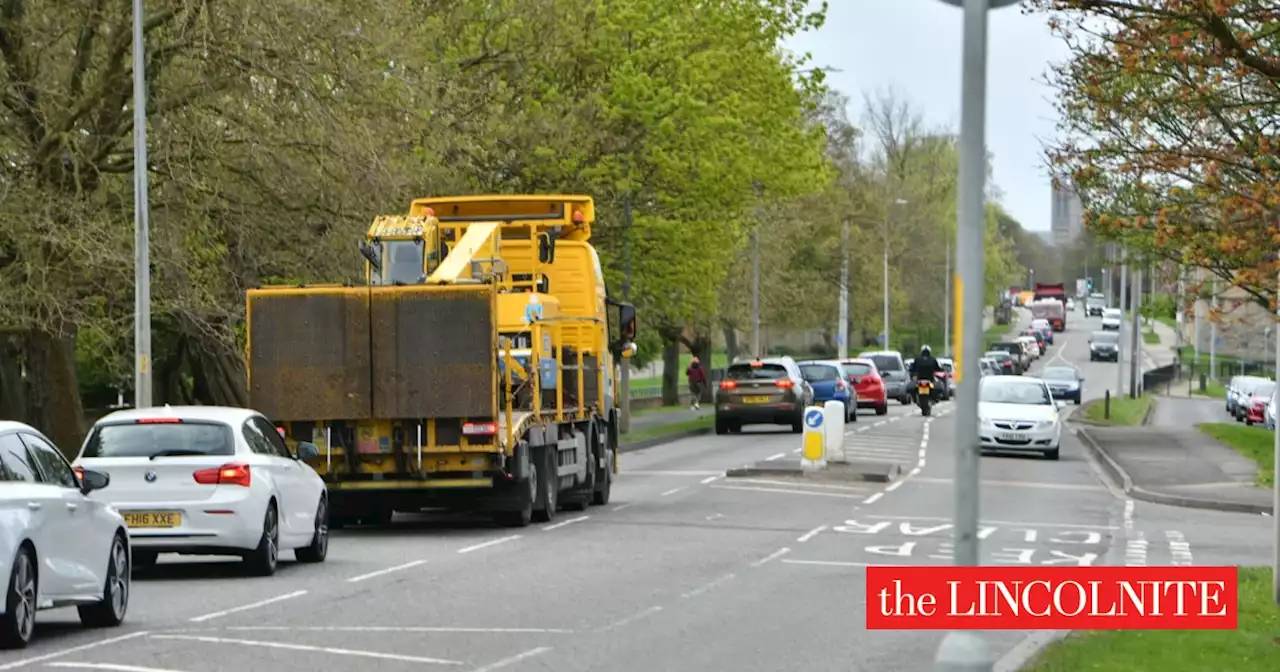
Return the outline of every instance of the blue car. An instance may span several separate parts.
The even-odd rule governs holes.
[[[1084,380],[1079,374],[1078,368],[1069,366],[1061,366],[1057,367],[1045,367],[1040,376],[1048,386],[1054,399],[1069,400],[1076,405],[1080,405],[1082,401],[1082,388]]]
[[[798,363],[802,376],[810,385],[814,392],[814,403],[820,405],[828,401],[840,401],[845,407],[845,422],[857,422],[857,404],[854,399],[855,392],[850,383],[850,378],[839,361],[809,361]]]

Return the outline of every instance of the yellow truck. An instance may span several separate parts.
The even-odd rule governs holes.
[[[417,199],[407,214],[376,217],[359,247],[365,261],[365,284],[267,287],[247,291],[247,354],[251,405],[278,423],[287,440],[328,483],[330,525],[386,524],[394,513],[438,508],[489,512],[500,525],[520,526],[551,520],[559,509],[579,510],[607,503],[617,469],[618,423],[616,362],[634,354],[637,319],[635,307],[608,296],[598,254],[590,242],[595,207],[590,197],[565,195],[485,195]]]

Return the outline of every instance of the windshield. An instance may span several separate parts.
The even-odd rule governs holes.
[[[726,370],[726,378],[733,380],[775,380],[789,377],[785,366],[775,364],[762,364],[753,366],[749,364],[733,364]]]
[[[84,446],[81,458],[110,457],[151,457],[162,451],[177,455],[234,455],[234,441],[231,428],[226,424],[207,422],[193,422],[150,424],[131,423],[107,424],[97,426]]]
[[[1257,397],[1268,397],[1272,396],[1275,390],[1275,383],[1270,382],[1260,384],[1253,389],[1252,394]]]
[[[891,372],[902,371],[904,367],[900,359],[890,355],[869,355],[862,358],[873,360],[878,370],[882,372]]]
[[[857,376],[863,376],[870,375],[873,371],[871,366],[865,363],[858,363],[846,363],[843,365],[845,369],[850,375]]]
[[[382,284],[417,284],[423,280],[424,266],[423,244],[421,240],[398,240],[384,242],[382,258]]]
[[[1007,376],[983,379],[979,398],[980,402],[1011,404],[1036,405],[1053,405],[1053,399],[1043,384],[1029,381],[1006,381]]]
[[[1117,318],[1121,317],[1122,313],[1119,309],[1112,308],[1104,310],[1103,316],[1107,318]]]
[[[800,366],[801,373],[804,380],[811,382],[827,382],[839,380],[841,379],[840,371],[834,365],[820,364],[810,364]]]
[[[1074,369],[1065,367],[1050,367],[1043,370],[1041,378],[1051,380],[1066,380],[1070,381],[1076,379],[1076,372]]]
[[[1017,343],[1004,342],[1006,343],[995,343],[992,347],[998,350],[1008,353],[1022,353],[1022,345]]]
[[[984,354],[984,357],[996,360],[1007,359],[1011,358],[1010,353],[1002,350],[998,350],[996,351],[990,351]]]
[[[1098,344],[1117,344],[1119,341],[1119,335],[1113,332],[1094,332],[1091,337],[1091,342]]]

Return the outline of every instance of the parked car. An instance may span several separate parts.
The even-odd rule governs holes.
[[[955,364],[953,359],[949,358],[939,358],[938,361],[944,372],[941,376],[942,384],[942,400],[949,400],[953,398],[957,388],[957,384],[955,378]]]
[[[1267,406],[1274,397],[1276,386],[1274,382],[1268,381],[1255,386],[1249,399],[1249,404],[1244,414],[1244,420],[1247,425],[1262,424],[1266,422],[1266,416]]]
[[[1238,375],[1232,377],[1227,384],[1225,391],[1225,408],[1227,413],[1235,419],[1239,416],[1239,408],[1246,387],[1268,379],[1250,375]]]
[[[859,407],[872,407],[877,415],[886,415],[888,399],[887,387],[873,360],[858,358],[842,362],[848,376],[855,389],[857,397],[857,403]]]
[[[0,573],[7,578],[4,601],[0,601],[0,644],[6,648],[24,648],[33,639],[37,610],[76,605],[81,622],[88,627],[114,627],[124,622],[131,590],[131,573],[129,539],[123,517],[96,495],[110,484],[109,475],[95,470],[76,471],[49,439],[28,425],[0,420],[0,480],[6,483],[0,491],[0,506],[4,512],[0,525]]]
[[[1101,328],[1104,330],[1119,331],[1123,315],[1121,310],[1117,308],[1109,308],[1102,311],[1102,317]]]
[[[1020,359],[1021,347],[1014,344],[1017,348],[1016,352],[1009,349],[993,349],[983,354],[984,358],[989,358],[998,364],[1001,375],[1017,375],[1021,374],[1022,370]]]
[[[241,556],[249,573],[264,576],[276,573],[280,550],[293,550],[298,562],[324,562],[328,547],[328,505],[326,484],[304,460],[317,456],[318,450],[310,443],[300,443],[297,454],[290,450],[276,426],[258,412],[248,409],[210,406],[168,407],[116,411],[95,422],[74,464],[111,475],[111,484],[100,492],[100,499],[118,508],[127,524],[136,567],[150,567],[161,553]]]
[[[736,362],[727,367],[716,394],[714,423],[716,433],[740,432],[744,425],[761,424],[789,425],[794,433],[802,433],[804,409],[813,403],[814,395],[812,388],[804,379],[795,361],[788,356]]]
[[[1080,406],[1082,402],[1082,388],[1084,380],[1077,368],[1070,366],[1056,366],[1054,367],[1047,367],[1042,371],[1040,376],[1047,384],[1055,399],[1069,400]]]
[[[1108,361],[1119,362],[1119,333],[1104,331],[1092,332],[1088,342],[1090,347],[1090,361]]]
[[[1054,342],[1054,334],[1050,322],[1046,319],[1041,318],[1032,320],[1030,329],[1037,333],[1045,343],[1052,345]]]
[[[1016,364],[1013,373],[1016,375],[1021,375],[1029,368],[1031,361],[1028,350],[1023,344],[1016,341],[1004,341],[994,343],[990,346],[992,351],[1004,351],[1013,357]]]
[[[1260,398],[1264,401],[1270,395],[1260,395],[1259,391],[1265,388],[1273,387],[1272,381],[1263,378],[1249,377],[1245,380],[1241,381],[1238,387],[1237,400],[1233,415],[1234,419],[1240,422],[1246,421],[1249,413],[1254,409],[1256,402]]]
[[[886,386],[889,398],[897,399],[902,405],[908,405],[912,403],[912,396],[914,391],[909,384],[909,370],[905,364],[901,353],[897,351],[868,351],[858,355],[858,359],[868,359],[874,362]]]
[[[1029,329],[1023,331],[1022,336],[1028,336],[1035,340],[1038,352],[1042,355],[1047,349],[1048,345],[1048,341],[1042,332],[1038,330],[1029,328]]]
[[[1003,374],[999,363],[995,358],[984,355],[979,361],[979,367],[981,376],[999,375]]]
[[[812,387],[814,395],[814,404],[824,404],[828,401],[840,401],[844,407],[844,422],[857,422],[857,406],[852,385],[848,380],[848,376],[840,361],[807,361],[798,363],[803,378]]]
[[[1042,357],[1043,353],[1035,336],[1022,335],[1015,338],[1016,342],[1023,344],[1026,349],[1031,360],[1036,360]]]
[[[1058,460],[1062,429],[1060,407],[1063,402],[1055,401],[1045,381],[1033,378],[988,377],[980,380],[978,407],[980,445],[984,451],[1015,452],[1037,452],[1052,460]]]

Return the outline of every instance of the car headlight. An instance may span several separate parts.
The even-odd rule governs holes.
[[[1058,420],[1046,420],[1038,422],[1038,429],[1051,429],[1058,424]]]

